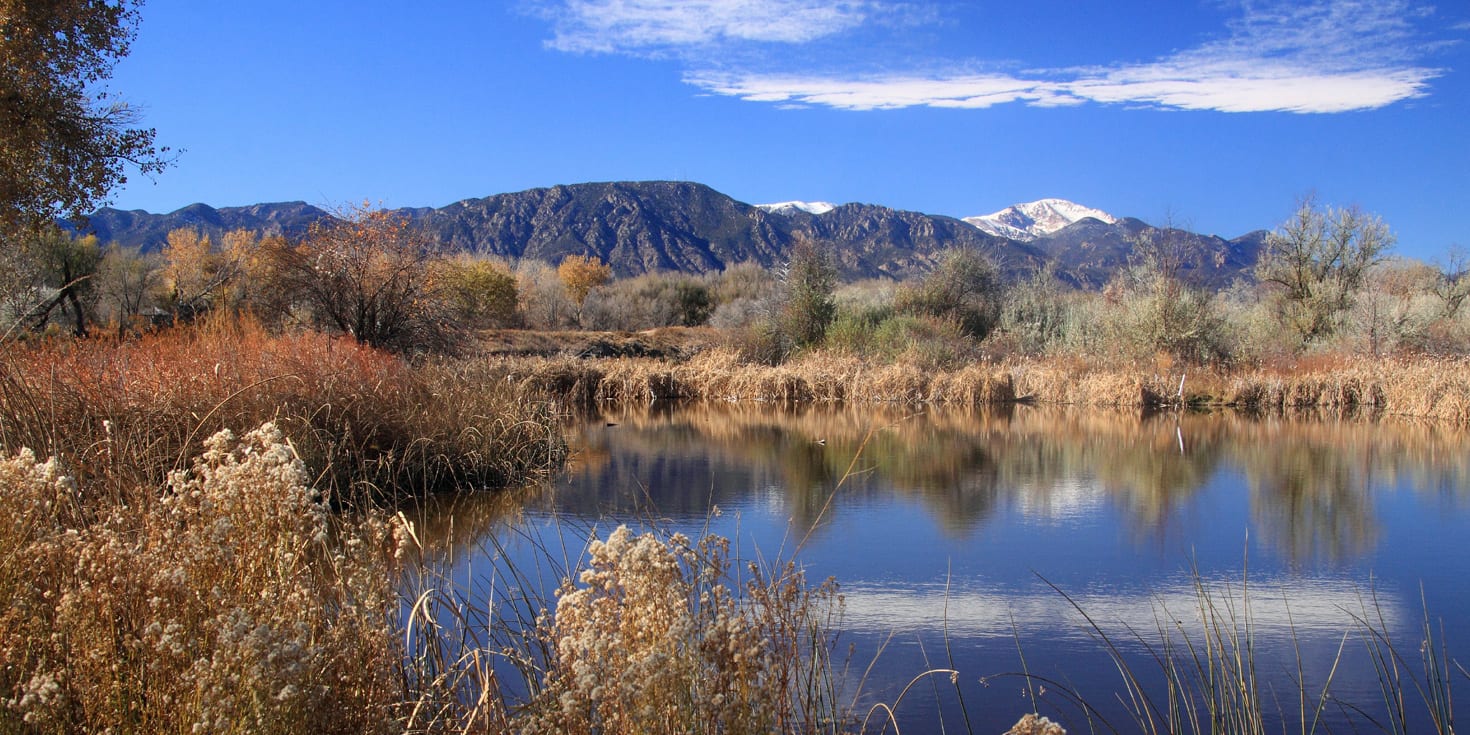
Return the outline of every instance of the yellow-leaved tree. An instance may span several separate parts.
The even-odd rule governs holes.
[[[516,278],[504,267],[486,258],[466,254],[446,259],[440,266],[439,288],[452,314],[466,327],[479,328],[499,328],[511,326],[515,322],[518,296]]]
[[[569,295],[577,306],[577,322],[580,327],[583,307],[588,296],[592,290],[607,283],[612,277],[612,268],[595,257],[578,255],[572,255],[564,259],[558,267],[558,275]]]

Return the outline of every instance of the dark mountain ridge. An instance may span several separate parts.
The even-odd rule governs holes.
[[[1101,288],[1115,273],[1129,265],[1134,256],[1136,240],[1150,236],[1163,237],[1176,247],[1189,251],[1194,256],[1188,259],[1183,278],[1218,289],[1250,273],[1256,262],[1267,233],[1261,229],[1231,240],[1175,229],[1156,228],[1138,219],[1125,217],[1112,225],[1086,217],[1052,234],[1030,242],[1055,262],[1058,273],[1064,273],[1077,285],[1084,288]]]
[[[660,271],[703,273],[750,261],[769,267],[784,262],[796,241],[811,240],[831,251],[843,278],[904,278],[931,270],[942,251],[957,247],[975,248],[989,255],[1009,277],[1017,277],[1053,260],[1062,279],[1085,288],[1097,288],[1129,262],[1133,241],[1152,226],[1128,217],[1112,225],[1088,218],[1028,243],[992,235],[958,219],[867,204],[846,204],[817,215],[793,208],[772,211],[740,202],[707,186],[690,182],[651,181],[592,183],[556,186],[463,200],[443,207],[399,209],[452,250],[555,263],[570,255],[591,255],[608,262],[620,277]],[[173,228],[193,228],[215,237],[235,228],[296,239],[331,212],[300,201],[215,209],[198,203],[165,215],[105,208],[90,216],[86,229],[104,241],[156,250]],[[1197,275],[1200,281],[1220,286],[1250,271],[1265,233],[1254,233],[1232,240],[1174,230],[1169,235],[1186,238],[1206,256]]]
[[[329,212],[303,202],[267,203],[236,207],[214,208],[201,203],[193,204],[167,214],[154,214],[141,210],[122,210],[103,208],[89,216],[82,231],[94,234],[103,242],[142,247],[146,250],[159,249],[165,243],[168,232],[181,228],[192,228],[216,238],[228,231],[242,229],[265,235],[278,235],[294,238],[304,236],[311,223],[330,216]]]

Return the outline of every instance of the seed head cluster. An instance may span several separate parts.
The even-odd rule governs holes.
[[[675,733],[800,732],[809,718],[828,715],[825,702],[814,696],[827,661],[792,654],[800,650],[826,652],[831,646],[821,616],[834,616],[842,603],[832,582],[810,589],[794,565],[770,581],[754,567],[744,586],[732,581],[728,539],[709,535],[696,544],[680,533],[663,540],[651,533],[636,535],[622,525],[604,539],[591,542],[588,562],[575,583],[569,580],[561,588],[554,618],[544,615],[540,629],[556,654],[529,722],[528,732]]]
[[[387,565],[394,550],[389,524],[375,519],[337,524],[323,497],[310,487],[304,466],[275,425],[267,424],[241,437],[224,430],[210,437],[191,468],[170,473],[165,491],[150,502],[86,510],[72,481],[53,461],[40,462],[28,450],[0,463],[0,507],[19,510],[0,521],[0,594],[7,602],[0,615],[0,731],[21,723],[36,731],[141,732],[370,732],[384,727],[384,695],[393,691],[390,630],[385,614],[394,597]]]

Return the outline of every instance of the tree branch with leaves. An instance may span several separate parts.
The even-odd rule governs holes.
[[[0,228],[14,236],[17,231],[39,231],[58,218],[83,216],[104,201],[112,190],[125,182],[129,166],[147,174],[161,172],[169,163],[166,149],[155,148],[155,131],[133,126],[138,117],[136,108],[112,96],[103,86],[116,63],[128,54],[139,16],[140,0],[0,0],[0,152]]]

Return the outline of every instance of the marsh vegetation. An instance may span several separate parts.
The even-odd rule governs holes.
[[[236,232],[218,241],[180,230],[160,254],[116,249],[50,232],[18,251],[3,296],[8,329],[0,371],[0,490],[6,522],[0,530],[0,732],[832,732],[954,729],[1015,732],[1093,729],[1150,732],[1373,729],[1452,732],[1452,687],[1466,674],[1449,651],[1464,635],[1455,539],[1463,535],[1470,392],[1462,272],[1378,258],[1386,233],[1372,218],[1308,204],[1277,237],[1254,282],[1209,292],[1188,281],[1190,254],[1166,239],[1140,243],[1138,259],[1102,292],[1069,290],[1044,270],[1011,285],[977,252],[945,253],[928,276],[907,283],[837,283],[818,243],[806,242],[778,273],[737,265],[718,275],[614,278],[598,262],[504,263],[439,252],[401,219],[362,209],[293,243]],[[1320,240],[1364,256],[1339,263],[1304,246]],[[863,558],[842,539],[890,552]],[[1198,416],[1201,407],[1241,409],[1240,415]],[[1047,577],[1018,582],[1018,563]]]

